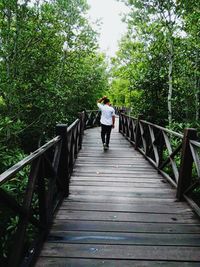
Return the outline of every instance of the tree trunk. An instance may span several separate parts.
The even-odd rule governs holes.
[[[9,5],[5,6],[6,14],[4,20],[4,31],[5,31],[3,39],[2,38],[3,46],[5,43],[5,48],[3,56],[4,58],[6,70],[6,81],[7,85],[6,87],[5,98],[4,100],[6,104],[8,110],[8,114],[10,113],[12,109],[11,105],[10,94],[11,96],[10,90],[11,92],[11,85],[10,87],[11,81],[11,55],[10,51],[11,35],[11,28],[12,14],[11,9]]]
[[[7,35],[5,39],[5,43],[7,51],[6,56],[6,67],[7,79],[9,82],[10,78],[10,53],[8,49],[8,48],[10,44],[10,37],[11,21],[11,11],[9,7],[7,9]]]
[[[17,63],[18,55],[18,40],[20,28],[19,25],[19,19],[20,21],[19,12],[18,3],[16,0],[15,7],[15,30],[14,41],[13,58],[13,77],[16,78],[18,65]]]
[[[197,74],[198,70],[198,50],[196,54],[195,71],[195,118],[197,122],[199,119],[199,105],[200,107],[199,102],[199,79]]]
[[[168,121],[170,125],[172,122],[172,101],[173,85],[172,79],[173,63],[173,43],[172,36],[169,36],[169,59],[168,76]]]
[[[199,119],[199,94],[196,90],[195,97],[195,120],[198,121]],[[198,89],[197,86],[196,89]],[[197,82],[196,84],[198,84]]]

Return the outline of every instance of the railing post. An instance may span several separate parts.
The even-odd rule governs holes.
[[[193,159],[190,148],[189,141],[190,140],[196,140],[197,138],[197,130],[192,128],[188,128],[184,129],[184,134],[182,146],[181,157],[181,162],[180,166],[178,183],[177,192],[177,198],[179,201],[183,200],[183,195],[185,191],[190,185],[191,184]]]
[[[80,130],[79,143],[78,145],[80,150],[82,147],[83,136],[85,127],[85,112],[83,111],[84,112],[80,112],[79,111],[78,116],[80,120]]]
[[[122,128],[122,115],[120,111],[119,112],[119,132],[121,132]]]
[[[125,125],[126,133],[125,134],[128,139],[129,135],[129,116],[131,115],[126,115],[126,124],[125,122],[126,127]]]
[[[159,157],[158,168],[160,169],[161,164],[162,166],[163,161],[163,157],[164,143],[162,132],[161,130],[159,134],[160,136],[158,140],[159,145],[158,148],[158,153]],[[158,171],[159,173],[159,170]]]
[[[140,114],[139,113],[136,125],[136,133],[135,146],[135,150],[138,150],[140,138],[140,120],[142,119],[142,115]]]
[[[97,125],[98,127],[101,126],[100,120],[101,118],[101,113],[102,112],[98,111],[97,118]]]
[[[136,141],[134,139],[134,131],[133,118],[130,118],[130,141],[132,142]]]
[[[86,130],[88,125],[87,124],[88,116],[88,112],[85,108],[83,112],[84,114],[84,130]]]
[[[62,190],[63,189],[65,196],[68,196],[69,192],[69,173],[68,160],[69,156],[68,145],[67,125],[65,124],[59,124],[57,125],[56,126],[56,135],[60,135],[62,140],[61,150],[60,154],[60,158],[58,166],[57,174],[60,180],[63,186]]]

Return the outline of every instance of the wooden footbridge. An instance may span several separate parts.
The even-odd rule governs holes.
[[[80,114],[80,118],[69,127],[62,125],[57,125],[57,137],[20,163],[1,175],[1,183],[6,182],[25,166],[31,164],[28,184],[23,205],[18,204],[2,190],[0,195],[2,200],[19,214],[19,224],[16,234],[12,252],[8,264],[10,266],[28,266],[33,264],[37,267],[46,266],[58,266],[83,267],[97,266],[116,267],[149,266],[153,267],[162,266],[200,266],[200,251],[199,184],[200,168],[198,151],[200,147],[200,143],[196,142],[196,131],[192,129],[186,129],[183,135],[168,130],[140,119],[135,119],[123,114],[119,115],[119,126],[112,131],[110,149],[104,153],[100,138],[100,128],[91,128],[84,131],[84,127],[96,124],[98,117],[97,113],[91,112],[86,119],[84,113]],[[22,262],[22,252],[27,229],[30,224],[37,228],[38,233]],[[34,194],[38,196],[38,209],[31,206]]]

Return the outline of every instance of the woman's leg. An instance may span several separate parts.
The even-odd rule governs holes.
[[[101,135],[102,143],[105,144],[105,137],[107,129],[106,130],[106,125],[101,124]]]
[[[110,136],[112,128],[112,126],[107,126],[106,129],[106,144],[109,148]]]

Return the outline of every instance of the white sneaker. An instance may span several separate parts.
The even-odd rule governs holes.
[[[103,146],[104,152],[106,149],[107,151],[109,147],[104,143]]]

